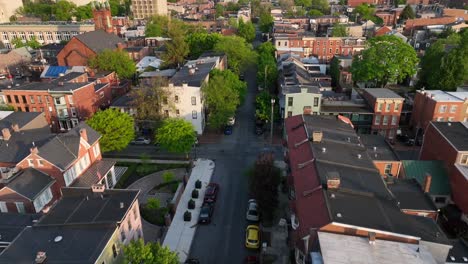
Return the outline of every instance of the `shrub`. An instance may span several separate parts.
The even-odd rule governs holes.
[[[197,198],[199,197],[199,193],[197,189],[194,189],[192,192],[192,198],[196,199]]]
[[[162,176],[163,181],[166,183],[173,181],[175,176],[173,172],[171,172],[167,171],[163,173]]]
[[[164,207],[156,209],[151,209],[146,206],[141,206],[140,211],[142,217],[147,221],[153,224],[160,226],[164,226],[165,224],[165,216],[169,211],[168,209]]]
[[[198,179],[195,183],[195,188],[200,189],[201,187],[201,181],[199,180]]]
[[[195,201],[192,199],[190,199],[188,203],[188,209],[194,209],[195,207]]]
[[[154,198],[148,198],[147,202],[146,207],[151,210],[156,210],[160,208],[160,201],[158,199]]]
[[[191,212],[187,211],[184,213],[184,221],[188,222],[191,221]]]

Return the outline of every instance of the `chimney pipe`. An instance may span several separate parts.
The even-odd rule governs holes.
[[[431,184],[432,180],[432,176],[430,174],[426,174],[426,178],[425,179],[423,189],[424,187],[424,192],[427,193],[430,191]]]
[[[7,128],[3,128],[2,130],[2,134],[3,140],[7,141],[11,138],[11,134],[9,129]]]
[[[19,126],[16,122],[15,124],[12,124],[11,127],[14,132],[19,132],[20,131]]]
[[[374,245],[376,240],[376,233],[374,232],[369,232],[368,234],[369,244]]]

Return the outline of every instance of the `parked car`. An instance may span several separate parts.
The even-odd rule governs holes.
[[[143,137],[139,137],[135,139],[136,140],[131,141],[131,144],[140,145],[147,145],[151,143],[151,140],[147,138]]]
[[[242,81],[244,81],[245,77],[243,73],[242,72],[239,76],[239,79]]]
[[[245,245],[247,248],[254,249],[258,249],[260,246],[260,231],[258,226],[256,225],[249,225],[246,230],[246,238]]]
[[[6,79],[6,75],[4,74],[0,74],[0,80]]]
[[[205,224],[205,223],[207,224],[211,222],[211,219],[213,211],[213,205],[209,203],[204,203],[201,208],[200,211],[199,219],[199,223]]]
[[[191,259],[187,259],[184,263],[185,264],[200,264],[200,261],[198,259],[190,258]]]
[[[216,202],[217,194],[219,190],[219,185],[216,183],[209,183],[206,189],[204,198],[204,202],[207,203],[211,203]]]
[[[262,135],[264,132],[264,125],[263,121],[259,120],[257,120],[255,126],[255,134],[258,135]]]
[[[233,127],[230,125],[226,125],[224,129],[224,134],[226,135],[230,135],[233,133],[232,129],[233,131]]]
[[[246,219],[250,221],[255,221],[255,222],[259,221],[258,205],[255,199],[250,199],[248,202],[248,206],[246,215]]]
[[[235,120],[236,120],[234,116],[232,118],[231,116],[228,120],[227,125],[234,126],[235,124]]]
[[[409,139],[404,143],[408,146],[414,146],[415,144],[415,140],[413,139]]]

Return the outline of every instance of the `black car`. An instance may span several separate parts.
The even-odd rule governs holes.
[[[255,129],[255,133],[256,135],[260,135],[264,133],[264,125],[263,121],[259,120],[256,121]]]
[[[198,259],[190,258],[192,259],[187,259],[185,262],[185,264],[198,264],[200,263]]]
[[[204,203],[201,208],[199,216],[199,223],[203,224],[207,224],[211,222],[211,219],[213,211],[213,205],[209,203]]]

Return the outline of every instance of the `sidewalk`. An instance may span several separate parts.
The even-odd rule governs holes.
[[[182,195],[174,217],[165,237],[163,244],[163,246],[168,246],[172,251],[176,251],[178,253],[180,262],[184,263],[189,255],[192,243],[196,232],[198,219],[200,208],[203,202],[204,194],[206,187],[210,181],[215,167],[215,165],[213,161],[205,159],[198,159],[194,164],[194,166],[186,187]],[[187,208],[188,202],[191,198],[191,194],[197,180],[202,181],[202,186],[199,192],[199,197],[195,201],[195,209],[190,210],[192,215],[191,221],[185,222],[183,218],[184,212],[188,210]]]

